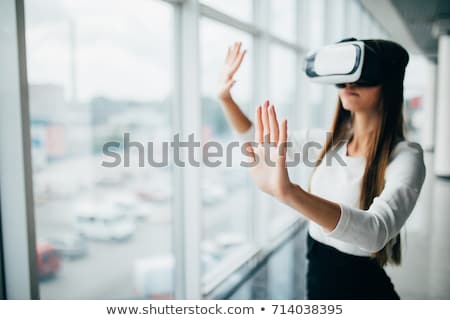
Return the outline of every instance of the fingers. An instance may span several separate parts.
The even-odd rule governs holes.
[[[267,143],[274,143],[279,149],[277,161],[278,165],[277,166],[285,171],[286,164],[287,142],[287,121],[285,118],[279,125],[275,109],[273,104],[269,106],[269,101],[265,101],[263,105],[258,106],[255,113],[255,121],[256,125],[255,136],[255,141],[260,144]],[[247,146],[246,151],[251,154],[251,158],[255,159],[255,154],[255,149],[251,148],[251,151]],[[257,148],[256,151],[261,151],[261,148]]]
[[[242,43],[240,42],[235,42],[233,50],[233,54],[232,56],[234,60],[238,55],[240,52],[241,47]]]
[[[271,104],[268,110],[269,111],[269,115],[270,135],[270,142],[273,143],[278,144],[279,138],[279,127],[278,122],[276,116],[275,108],[273,104]]]
[[[226,59],[225,57],[225,62],[229,62],[229,61],[231,54],[231,47],[228,47],[227,50]]]
[[[287,142],[287,121],[288,120],[284,119],[281,124],[280,143],[278,147],[279,148],[278,152],[279,152],[277,160],[277,167],[281,170],[281,174],[287,174],[286,163]]]
[[[240,42],[236,42],[232,45],[233,46],[229,48],[230,52],[231,53],[227,56],[228,58],[228,62],[230,63],[234,61],[240,52],[241,43]]]
[[[225,91],[230,91],[233,86],[236,82],[236,80],[231,79],[227,81],[224,88]]]
[[[241,51],[242,43],[243,42],[235,42],[232,46],[228,47],[227,51],[226,60],[228,62],[233,62],[241,60],[242,62],[243,56],[244,55],[245,55],[246,50]]]
[[[282,152],[280,153],[284,156],[286,154],[287,148],[287,119],[284,119],[281,124],[280,141],[279,141],[282,148]]]
[[[232,73],[235,73],[239,68],[242,62],[247,51],[245,50],[241,52],[240,52],[237,57],[232,68]]]
[[[256,110],[255,117],[256,126],[255,135],[255,141],[262,143],[274,143],[278,145],[282,143],[286,144],[287,138],[287,120],[284,120],[281,124],[281,132],[280,129],[280,125],[279,125],[274,105],[272,103],[269,107],[269,101],[265,101],[263,105],[258,106]]]
[[[255,131],[255,141],[261,144],[264,142],[263,130],[262,113],[262,107],[260,106],[258,106],[255,113],[256,130]]]
[[[262,107],[262,114],[263,134],[263,141],[267,143],[271,142],[270,141],[270,133],[269,118],[268,111],[269,101],[265,101]]]
[[[256,158],[254,150],[252,146],[248,143],[247,142],[246,150],[248,154],[246,157],[246,160],[250,163],[254,163],[256,160]]]

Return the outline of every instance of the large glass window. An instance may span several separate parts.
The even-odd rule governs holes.
[[[161,144],[171,136],[170,112],[173,92],[173,45],[174,11],[171,5],[160,1],[136,0],[130,5],[128,1],[110,0],[87,1],[26,0],[26,42],[30,99],[35,217],[37,232],[37,251],[41,299],[64,299],[173,298],[172,209],[171,171],[169,166],[158,168],[148,162],[149,157],[158,162],[164,159]],[[151,149],[147,142],[154,143]]]
[[[202,202],[202,259],[204,271],[212,270],[218,263],[231,256],[248,242],[248,225],[250,197],[247,169],[240,166],[239,162],[243,159],[240,152],[240,147],[228,148],[233,142],[237,142],[236,136],[229,126],[217,97],[218,80],[226,56],[227,48],[237,41],[241,41],[244,50],[252,51],[252,39],[250,35],[238,30],[206,18],[201,18],[200,26],[201,70],[202,116],[202,140],[204,144],[210,142],[219,143],[223,150],[223,156],[219,157],[221,163],[218,167],[203,165],[201,182],[202,188],[201,196]],[[251,101],[252,91],[251,72],[252,60],[248,54],[235,76],[237,82],[232,90],[233,97],[244,110],[248,110]],[[208,152],[216,152],[216,147],[212,146]],[[226,159],[225,155],[229,156],[230,162]]]

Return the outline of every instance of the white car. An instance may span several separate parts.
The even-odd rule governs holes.
[[[120,211],[129,215],[129,216],[137,221],[148,220],[152,212],[152,207],[148,202],[144,202],[134,195],[119,194],[113,193],[115,194],[111,194],[111,201]]]
[[[122,212],[114,205],[96,205],[84,205],[77,210],[75,216],[75,230],[83,237],[94,240],[101,240],[105,241],[112,240],[125,240],[130,238],[134,233],[136,229],[136,226],[133,218]]]

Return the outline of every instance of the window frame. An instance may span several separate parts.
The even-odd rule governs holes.
[[[31,145],[29,121],[28,87],[26,70],[24,1],[6,0],[2,2],[1,18],[2,30],[8,30],[3,34],[2,44],[11,50],[2,50],[0,61],[5,67],[0,76],[0,97],[5,107],[0,108],[1,130],[0,138],[2,159],[0,171],[1,187],[1,226],[10,226],[10,228],[2,228],[3,256],[2,260],[5,280],[5,296],[9,299],[39,299],[38,276],[35,235],[34,210],[31,157]],[[14,214],[5,214],[5,212],[14,212]]]

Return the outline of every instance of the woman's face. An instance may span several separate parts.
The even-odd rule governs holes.
[[[381,93],[381,85],[368,87],[362,87],[352,83],[347,83],[345,88],[338,89],[338,93],[343,105],[344,109],[354,112],[371,112],[377,110],[380,101]]]

